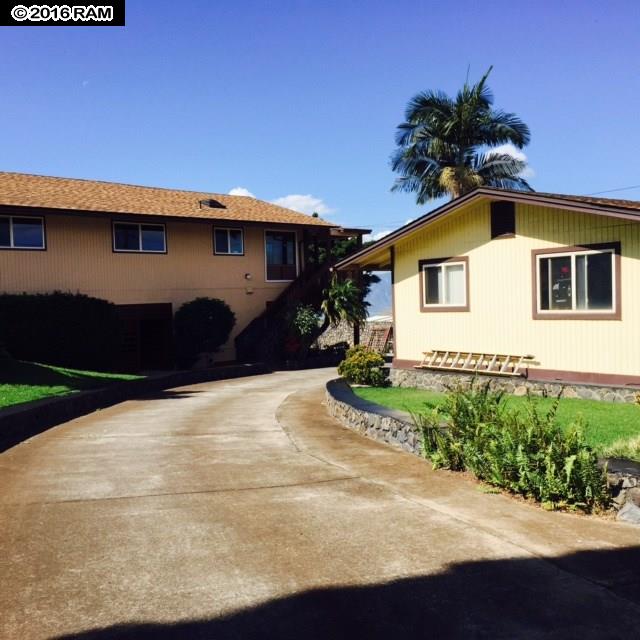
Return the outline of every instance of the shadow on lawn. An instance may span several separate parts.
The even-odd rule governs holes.
[[[3,360],[0,364],[0,384],[13,385],[56,386],[64,386],[77,390],[93,388],[120,381],[119,376],[89,372],[58,367],[51,367],[36,363],[8,360]],[[128,378],[135,378],[135,376],[124,376]]]
[[[640,612],[640,546],[614,551],[590,551],[547,560],[535,558],[472,562],[452,565],[443,573],[366,586],[316,589],[277,599],[223,617],[170,623],[131,623],[56,637],[61,640],[142,639],[146,640],[209,639],[219,640],[271,638],[281,640],[359,639],[376,640],[399,638],[546,638],[637,638]]]

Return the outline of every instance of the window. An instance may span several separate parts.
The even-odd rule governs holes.
[[[243,233],[242,229],[236,229],[214,228],[214,253],[217,255],[244,255],[243,237]]]
[[[536,297],[534,317],[559,317],[568,318],[589,316],[593,318],[619,316],[619,244],[588,247],[567,248],[553,251],[535,251],[534,277]]]
[[[265,236],[266,258],[266,277],[267,281],[286,281],[295,280],[297,273],[296,236],[295,232],[283,231],[266,231]]]
[[[468,311],[468,260],[465,256],[461,258],[455,258],[420,261],[422,311]]]
[[[166,231],[164,225],[147,224],[125,223],[118,222],[113,224],[113,235],[114,251],[119,252],[135,252],[166,253]]]
[[[491,202],[491,239],[503,237],[513,237],[515,234],[515,203],[508,201]]]
[[[0,248],[10,249],[45,250],[44,222],[42,218],[34,217],[0,216]]]

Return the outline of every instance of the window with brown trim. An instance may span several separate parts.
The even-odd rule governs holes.
[[[419,261],[421,310],[425,312],[436,311],[469,311],[469,287],[468,256],[423,260]]]
[[[113,252],[136,253],[166,253],[166,229],[164,224],[146,224],[122,222],[113,222]]]
[[[539,319],[620,319],[620,243],[558,248],[532,251],[533,284],[533,317]]]

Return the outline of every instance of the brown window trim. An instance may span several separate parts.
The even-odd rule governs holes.
[[[420,311],[423,313],[464,312],[470,312],[470,306],[469,268],[469,260],[468,256],[462,256],[458,257],[453,257],[419,260],[418,264],[419,272],[420,294]],[[427,265],[437,265],[446,263],[448,262],[462,262],[465,266],[465,298],[466,304],[463,306],[425,305],[424,271],[423,267]]]
[[[621,242],[615,242],[579,245],[532,250],[532,316],[534,320],[622,320],[621,299]],[[558,313],[538,311],[538,283],[537,260],[538,255],[561,254],[608,249],[614,252],[614,271],[615,307],[613,311],[604,313],[594,312],[574,312]]]
[[[163,222],[141,222],[128,219],[115,219],[111,221],[111,232],[112,236],[111,241],[112,254],[128,254],[151,255],[168,255],[168,242],[167,225]],[[140,231],[143,226],[159,226],[163,227],[164,233],[164,251],[155,251],[143,250],[142,247],[137,250],[117,249],[115,243],[115,228],[116,224],[120,224],[138,226]]]

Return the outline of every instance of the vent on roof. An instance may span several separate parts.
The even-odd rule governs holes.
[[[199,205],[200,203],[200,208],[208,208],[223,209],[227,208],[220,202],[214,199],[203,199],[205,200],[200,200]]]

